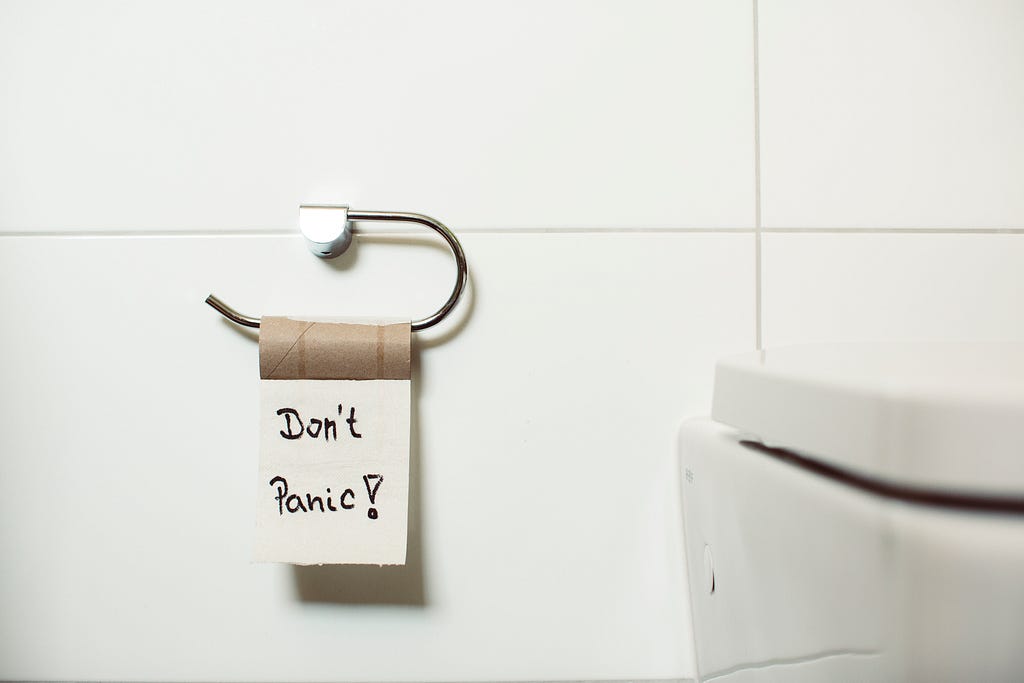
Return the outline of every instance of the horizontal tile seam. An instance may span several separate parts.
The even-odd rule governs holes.
[[[144,238],[237,237],[241,238],[293,236],[297,235],[297,230],[293,229],[275,230],[136,230],[76,230],[0,231],[0,238]],[[455,234],[477,236],[554,235],[659,235],[682,234],[755,234],[756,227],[738,227],[704,228],[692,227],[688,228],[535,228],[513,229],[457,229]],[[869,234],[1024,234],[1024,228],[909,228],[905,227],[863,228],[762,227],[761,234],[830,234],[834,235]],[[378,230],[356,229],[356,235],[384,236],[417,234],[423,231],[414,228]]]
[[[811,227],[761,227],[761,233],[792,234],[1024,234],[1024,228],[948,227],[854,227],[841,228],[829,227],[825,228]]]
[[[91,230],[0,231],[0,237],[30,238],[35,237],[70,238],[116,238],[235,237],[269,237],[298,236],[298,229],[276,230]],[[569,228],[503,229],[457,229],[453,231],[458,235],[502,236],[527,235],[585,235],[589,234],[630,235],[688,234],[753,234],[754,228],[725,227],[721,228]],[[355,229],[355,236],[377,236],[421,234],[428,235],[429,231],[415,228],[403,229]]]

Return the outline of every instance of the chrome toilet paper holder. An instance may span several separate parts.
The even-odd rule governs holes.
[[[346,205],[300,205],[299,210],[299,226],[308,247],[318,257],[328,259],[337,257],[346,251],[351,244],[353,233],[352,222],[360,221],[416,223],[434,230],[446,241],[455,258],[457,273],[456,283],[448,299],[437,311],[423,319],[411,322],[411,329],[415,331],[427,329],[442,321],[456,306],[465,288],[468,268],[464,252],[460,242],[450,229],[432,217],[415,213],[353,210]],[[232,308],[211,293],[204,301],[227,318],[237,324],[252,328],[260,328],[260,318],[245,315]]]

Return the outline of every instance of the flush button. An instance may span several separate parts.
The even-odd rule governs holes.
[[[705,587],[708,594],[713,594],[715,591],[715,582],[713,556],[709,545],[704,545],[704,573]]]

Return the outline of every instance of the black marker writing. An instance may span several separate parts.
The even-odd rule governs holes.
[[[376,508],[372,507],[375,503],[376,496],[383,480],[382,476],[378,474],[368,474],[363,476],[363,480],[367,491],[371,506],[368,510],[367,515],[369,519],[378,519],[378,512]],[[371,481],[373,482],[371,489]]]
[[[310,494],[307,494],[307,500],[311,506],[307,507],[298,495],[288,493],[288,484],[286,479],[280,476],[276,476],[268,482],[271,486],[276,488],[277,494],[274,499],[278,501],[279,514],[283,516],[285,509],[292,514],[299,511],[308,512],[312,507],[312,498]],[[321,509],[323,508],[322,501],[320,501]],[[315,498],[319,501],[319,496]]]
[[[349,416],[345,421],[348,423],[351,436],[355,438],[362,438],[362,434],[355,432],[354,425],[357,421],[355,417],[355,407],[350,407],[350,412]],[[338,404],[338,414],[341,415],[343,408],[342,404]]]
[[[350,510],[356,507],[356,495],[353,489],[349,488],[344,489],[338,498],[338,506],[335,506],[330,487],[326,488],[326,495],[322,496],[307,492],[301,495],[289,492],[289,486],[286,478],[278,475],[269,480],[269,485],[274,488],[276,493],[275,498],[281,517],[287,512],[292,514],[302,512],[336,512],[340,510]],[[383,478],[377,474],[371,474],[363,477],[367,490],[371,506],[375,505],[376,496]],[[368,512],[369,519],[377,519],[377,510],[371,507]],[[371,487],[370,481],[376,482]]]
[[[327,418],[308,418],[305,422],[296,408],[284,407],[277,410],[276,415],[284,417],[284,428],[279,431],[282,438],[289,440],[296,440],[306,436],[316,439],[322,435],[324,441],[338,440],[337,421]],[[361,434],[355,432],[354,425],[357,421],[355,415],[355,407],[350,407],[349,416],[345,421],[349,424],[350,435],[354,438],[362,438]],[[342,407],[339,403],[338,410],[340,416],[342,413]]]
[[[296,410],[289,408],[281,408],[276,411],[277,416],[284,415],[286,422],[286,427],[287,431],[281,430],[280,435],[289,440],[301,438],[303,434],[303,424]],[[295,420],[298,424],[298,431],[293,433],[292,416],[294,416]]]
[[[277,494],[276,499],[278,502],[279,512],[282,516],[284,511],[283,502],[288,491],[288,486],[287,482],[283,477],[276,476],[270,480],[269,484],[274,487],[277,483]]]

